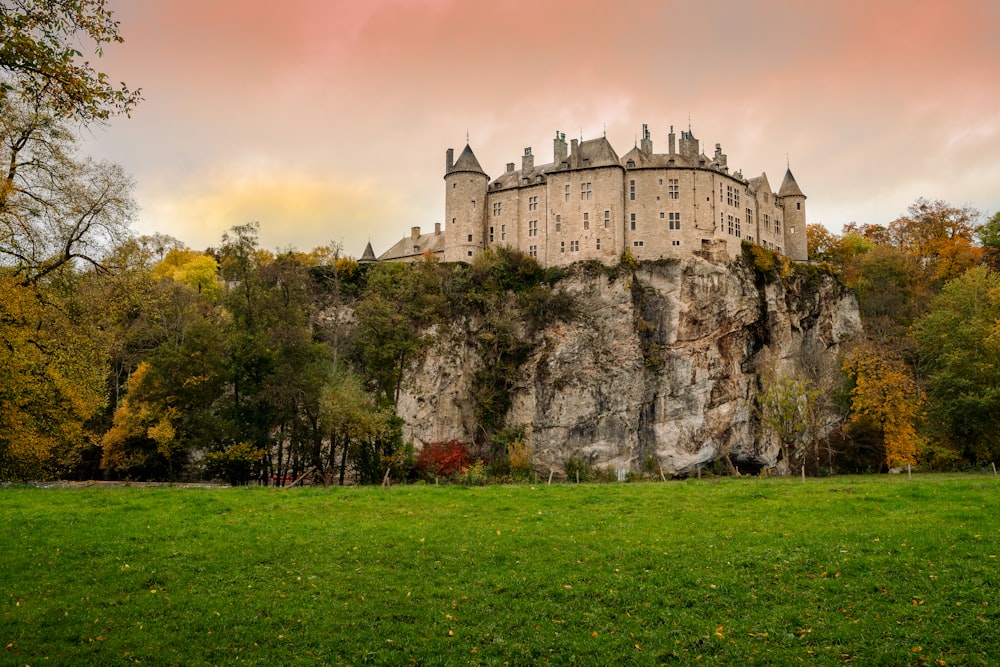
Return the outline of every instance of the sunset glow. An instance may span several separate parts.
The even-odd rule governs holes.
[[[621,155],[631,148],[644,122],[649,124],[656,148],[663,151],[669,126],[691,128],[707,150],[721,142],[733,169],[779,181],[788,160],[809,200],[809,219],[837,231],[847,222],[886,224],[920,196],[993,212],[1000,208],[1000,51],[1000,4],[989,0],[896,0],[819,3],[766,0],[731,3],[657,0],[468,2],[460,0],[238,0],[111,0],[126,44],[108,50],[102,64],[112,77],[142,88],[145,99],[129,119],[119,118],[87,140],[86,151],[121,163],[135,177],[140,207],[138,233],[166,232],[197,248],[215,244],[225,228],[253,220],[260,221],[264,246],[309,248],[335,240],[357,256],[369,239],[379,253],[414,227],[442,222],[444,150],[463,147],[467,135],[486,172],[495,177],[528,146],[547,163],[555,130],[590,139],[605,133]]]

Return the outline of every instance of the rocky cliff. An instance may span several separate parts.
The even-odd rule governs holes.
[[[595,466],[634,470],[656,465],[667,475],[683,475],[726,456],[744,471],[778,463],[779,443],[763,434],[754,409],[760,371],[765,364],[779,374],[804,372],[818,366],[833,366],[842,345],[862,332],[855,296],[830,276],[803,266],[785,278],[767,282],[761,273],[744,264],[707,256],[645,263],[633,269],[608,270],[580,264],[554,286],[572,296],[574,316],[538,329],[516,321],[517,332],[530,346],[511,383],[506,424],[525,426],[538,472],[561,472],[568,457],[577,456]],[[396,409],[405,422],[404,437],[416,444],[453,439],[472,441],[477,434],[473,392],[476,373],[483,363],[476,342],[481,322],[472,317],[435,333],[433,346],[408,368]]]

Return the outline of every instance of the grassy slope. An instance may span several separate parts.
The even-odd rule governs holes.
[[[976,664],[1000,660],[1000,515],[1000,483],[991,478],[889,478],[810,480],[766,480],[589,486],[439,487],[279,490],[130,489],[0,490],[0,516],[5,536],[0,552],[0,650],[0,662],[12,664],[294,664],[298,663],[401,664],[566,664],[652,664],[690,661],[780,664]]]

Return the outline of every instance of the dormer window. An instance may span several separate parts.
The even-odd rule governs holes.
[[[635,164],[633,160],[628,160],[626,164],[627,168],[634,168],[635,166]]]

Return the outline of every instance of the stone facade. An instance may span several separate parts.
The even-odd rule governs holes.
[[[486,248],[502,246],[514,247],[536,258],[544,266],[564,266],[584,259],[616,264],[627,248],[637,260],[678,257],[723,245],[731,258],[739,254],[742,240],[754,242],[801,262],[807,259],[805,198],[789,168],[777,193],[772,190],[766,174],[747,179],[740,172],[729,173],[727,157],[717,143],[713,157],[706,157],[692,131],[681,131],[679,142],[671,126],[667,153],[655,153],[649,130],[644,124],[641,142],[621,158],[606,138],[566,142],[564,133],[555,133],[552,162],[536,166],[531,147],[524,150],[519,170],[510,162],[502,175],[490,180],[468,144],[456,161],[452,148],[447,150],[445,170],[445,238],[425,248],[418,228],[378,258],[382,260],[412,260],[428,252],[447,261],[467,261]]]

